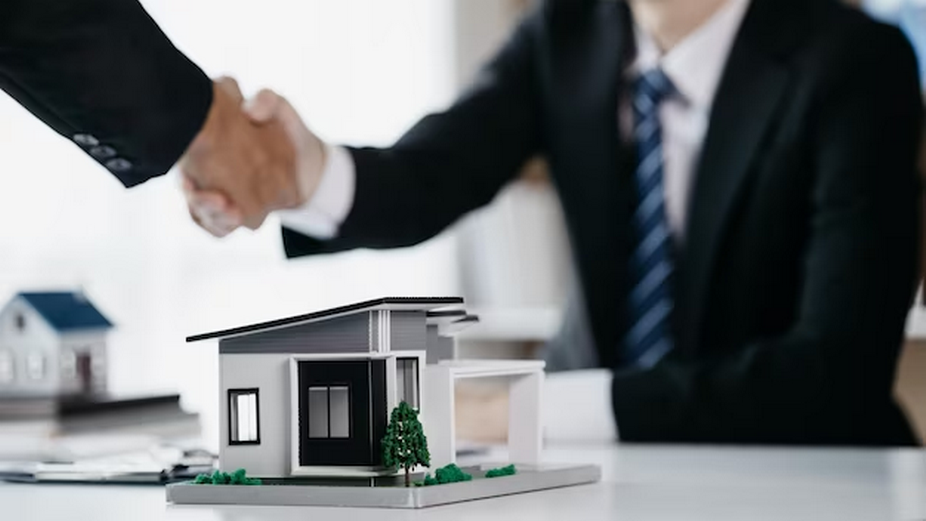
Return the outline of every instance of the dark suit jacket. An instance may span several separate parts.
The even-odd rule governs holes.
[[[687,217],[686,245],[677,266],[676,350],[650,371],[615,369],[613,405],[622,439],[640,441],[877,445],[914,443],[908,424],[890,396],[897,356],[914,287],[917,259],[918,188],[915,170],[920,131],[921,107],[916,62],[910,46],[898,30],[874,22],[832,0],[753,0],[720,83]],[[351,150],[358,169],[355,205],[336,239],[322,243],[284,229],[286,250],[291,257],[361,247],[385,248],[410,245],[429,239],[470,210],[487,204],[532,154],[547,156],[564,208],[585,293],[590,322],[602,363],[613,367],[625,329],[626,265],[630,247],[633,159],[619,140],[617,106],[630,35],[626,6],[615,1],[551,1],[524,22],[467,93],[445,112],[424,118],[391,148]]]
[[[139,184],[170,169],[202,127],[212,101],[212,81],[174,47],[136,0],[1,0],[0,5],[0,87],[63,136],[74,141],[113,173],[126,187]]]

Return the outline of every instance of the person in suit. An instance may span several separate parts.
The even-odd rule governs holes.
[[[922,113],[916,59],[903,34],[833,0],[586,0],[549,0],[526,19],[470,88],[446,111],[425,117],[390,148],[329,148],[324,169],[301,171],[319,181],[306,207],[283,215],[285,252],[293,258],[358,248],[390,248],[414,245],[433,237],[467,212],[486,204],[536,153],[546,156],[564,208],[598,364],[613,370],[610,401],[622,441],[852,445],[910,445],[915,437],[891,395],[897,356],[916,279],[918,218],[916,165]],[[258,121],[299,119],[283,99],[266,90],[257,99],[250,115]],[[217,194],[193,190],[189,201],[226,212],[233,225],[237,209]],[[298,142],[312,135],[304,127],[290,135]]]
[[[295,186],[295,152],[279,123],[256,126],[241,111],[242,96],[234,82],[225,78],[214,83],[199,68],[176,49],[136,0],[4,0],[0,13],[0,88],[64,137],[72,141],[129,188],[166,173],[181,157],[186,178],[194,187],[223,191],[247,214],[246,224],[258,227],[269,210],[301,205],[300,193],[309,189]],[[207,226],[207,216],[193,215]]]

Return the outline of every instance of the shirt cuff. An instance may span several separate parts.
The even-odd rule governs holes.
[[[326,164],[316,191],[309,200],[301,207],[276,212],[284,226],[302,234],[321,240],[337,238],[339,228],[347,217],[353,205],[356,181],[356,168],[352,157],[345,147],[326,145]]]
[[[546,441],[557,443],[614,443],[618,438],[618,428],[612,412],[611,402],[613,373],[607,369],[571,371],[547,374],[542,404],[544,435]]]

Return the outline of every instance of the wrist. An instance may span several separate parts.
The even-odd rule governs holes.
[[[311,134],[308,148],[311,150],[303,154],[304,161],[298,170],[298,179],[299,201],[296,206],[307,206],[317,191],[322,179],[326,172],[330,158],[329,149],[328,145],[315,136]]]
[[[219,145],[221,140],[220,133],[222,128],[228,125],[226,105],[229,101],[220,88],[213,81],[212,88],[213,92],[211,105],[201,128],[189,145],[181,158],[181,162],[197,161],[198,158],[204,158]],[[205,186],[202,179],[196,179],[189,170],[185,168],[185,175],[193,181],[198,189],[206,189],[211,187]]]
[[[332,239],[338,235],[340,226],[345,220],[353,204],[355,180],[355,168],[351,154],[347,149],[322,143],[325,152],[322,172],[306,203],[297,209],[283,211],[278,214],[285,226],[302,234],[320,240]]]

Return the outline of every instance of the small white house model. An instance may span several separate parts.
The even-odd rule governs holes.
[[[375,476],[393,473],[383,465],[381,445],[391,410],[403,401],[418,409],[428,439],[432,469],[455,462],[454,417],[454,382],[461,378],[510,377],[509,458],[512,463],[532,465],[539,462],[541,447],[540,396],[543,380],[543,361],[455,361],[454,333],[479,320],[462,310],[463,299],[451,297],[423,298],[390,298],[380,299],[285,319],[190,337],[189,342],[218,339],[220,378],[220,467],[228,471],[243,467],[251,475],[269,477],[312,476]]]
[[[0,397],[49,397],[106,393],[106,343],[107,335],[113,326],[81,292],[24,292],[16,295],[0,312]]]

